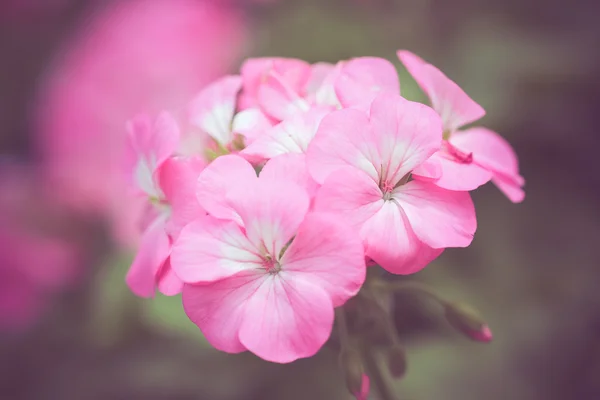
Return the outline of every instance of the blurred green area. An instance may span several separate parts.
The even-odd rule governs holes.
[[[600,243],[600,199],[598,113],[600,28],[596,21],[600,6],[597,2],[564,3],[557,1],[525,0],[492,1],[454,0],[428,0],[414,1],[288,0],[251,10],[254,38],[245,56],[291,56],[313,61],[332,61],[362,55],[382,56],[391,60],[399,67],[403,95],[414,100],[424,100],[423,95],[394,57],[396,49],[410,49],[442,69],[489,112],[482,123],[504,135],[516,148],[527,183],[525,203],[515,206],[490,184],[473,194],[480,222],[476,239],[468,249],[451,250],[414,278],[429,283],[447,298],[469,301],[483,312],[495,335],[491,345],[474,344],[453,333],[441,320],[438,310],[419,302],[399,300],[397,316],[409,354],[408,375],[396,385],[402,399],[577,400],[600,399],[600,296],[596,287],[600,279],[600,268],[597,248]],[[272,399],[348,399],[333,350],[325,349],[315,358],[284,366],[268,364],[247,354],[232,356],[213,351],[182,312],[179,297],[141,300],[130,294],[123,280],[131,255],[100,256],[86,284],[65,294],[32,331],[0,340],[0,398],[5,399]],[[35,27],[7,26],[0,28],[1,53],[13,56],[0,62],[0,145],[4,153],[27,153],[27,106],[37,78],[52,51],[69,32],[64,26],[76,20],[83,7],[75,8]]]

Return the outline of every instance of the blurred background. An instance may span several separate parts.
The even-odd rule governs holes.
[[[124,139],[124,121],[138,111],[181,107],[204,85],[224,73],[237,71],[243,59],[250,56],[290,56],[317,62],[368,55],[388,58],[399,67],[403,96],[424,101],[424,96],[394,56],[397,49],[410,49],[440,68],[489,112],[481,123],[506,136],[519,155],[527,196],[523,204],[513,205],[491,184],[473,192],[480,226],[470,248],[449,251],[413,278],[428,283],[446,298],[467,301],[482,312],[495,335],[489,346],[470,342],[448,328],[436,308],[414,299],[396,298],[396,322],[408,351],[408,374],[396,385],[401,400],[507,399],[516,400],[600,399],[600,264],[597,252],[600,241],[600,184],[598,114],[600,51],[599,3],[590,1],[526,0],[237,0],[0,0],[0,400],[59,399],[214,399],[350,399],[337,364],[337,353],[325,347],[316,357],[284,366],[265,363],[249,354],[233,356],[213,351],[183,314],[179,298],[136,299],[125,286],[124,277],[135,247],[135,228],[118,171]]]

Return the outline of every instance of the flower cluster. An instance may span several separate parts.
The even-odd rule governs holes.
[[[126,278],[133,292],[148,298],[157,290],[167,295],[182,293],[183,309],[214,347],[232,354],[249,350],[265,360],[282,363],[314,355],[330,337],[335,309],[357,294],[365,280],[367,266],[378,265],[393,274],[411,274],[419,271],[449,247],[467,247],[472,241],[477,222],[469,191],[491,180],[514,202],[523,200],[523,178],[519,175],[516,157],[509,145],[495,133],[483,128],[458,129],[480,118],[485,111],[442,72],[405,50],[397,54],[431,100],[430,106],[403,99],[395,66],[387,60],[365,56],[333,64],[309,64],[298,59],[270,58],[249,59],[243,64],[240,75],[227,76],[204,88],[190,104],[182,122],[166,111],[155,117],[140,115],[129,122],[130,149],[127,163],[134,192],[148,200],[140,249]]]

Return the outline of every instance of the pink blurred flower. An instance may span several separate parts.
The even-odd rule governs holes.
[[[337,213],[359,230],[365,246],[365,254],[390,272],[400,274],[414,273],[424,267],[447,247],[466,247],[471,243],[476,227],[474,206],[467,192],[449,191],[429,183],[416,180],[407,181],[412,170],[426,161],[440,146],[442,138],[441,119],[432,109],[424,105],[408,101],[396,94],[382,92],[373,101],[369,114],[355,109],[347,109],[336,111],[325,117],[307,151],[308,169],[315,180],[322,184],[315,201],[315,210]]]
[[[230,8],[225,5],[192,0],[135,0],[113,3],[85,19],[85,25],[69,43],[49,72],[40,94],[37,110],[38,149],[58,192],[71,205],[108,216],[112,221],[116,236],[121,243],[134,243],[138,238],[137,223],[141,211],[139,202],[129,202],[123,196],[127,183],[120,172],[126,140],[125,120],[141,111],[154,113],[164,109],[179,110],[206,84],[224,72],[236,58],[240,51],[244,35],[244,21]]]
[[[198,190],[199,201],[210,215],[195,221],[184,228],[174,246],[171,257],[173,268],[184,282],[183,303],[187,315],[197,324],[211,344],[222,351],[236,353],[248,350],[269,361],[285,363],[314,355],[330,336],[334,317],[333,309],[357,293],[365,278],[365,268],[362,246],[358,237],[334,216],[309,212],[310,197],[302,187],[288,181],[266,176],[257,177],[252,166],[238,155],[219,157],[201,173]],[[220,182],[218,192],[210,182]]]
[[[21,329],[31,325],[48,304],[47,296],[72,283],[77,274],[78,254],[74,247],[63,239],[46,234],[40,225],[43,217],[56,211],[55,206],[31,171],[14,165],[2,166],[0,173],[0,244],[0,330],[9,329]]]
[[[518,161],[512,148],[502,137],[486,128],[477,127],[460,131],[461,127],[477,120],[485,115],[484,109],[470,98],[459,86],[448,78],[438,69],[410,52],[402,50],[397,55],[430,99],[433,107],[442,117],[445,138],[442,148],[428,162],[426,166],[415,171],[415,175],[432,181],[438,186],[453,190],[473,190],[491,179],[512,202],[521,202],[526,194],[522,189],[525,179],[519,174]],[[432,171],[437,170],[433,163],[441,168],[441,176],[432,175]]]
[[[357,400],[368,400],[368,396],[370,391],[370,381],[369,377],[365,374],[363,374],[362,377],[362,382],[360,391],[353,393],[356,399]]]

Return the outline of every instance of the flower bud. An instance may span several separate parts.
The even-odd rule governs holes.
[[[404,349],[398,345],[394,345],[389,351],[387,355],[387,364],[391,375],[395,378],[399,378],[403,377],[406,371],[407,366],[406,359],[406,355]]]
[[[473,340],[486,343],[492,341],[492,332],[480,316],[477,311],[468,305],[461,303],[447,303],[445,307],[445,316],[450,325],[463,334]]]
[[[352,394],[356,396],[360,399],[359,394],[363,393],[364,390],[365,380],[364,368],[360,354],[356,349],[344,349],[340,355],[340,365],[342,369],[348,390]],[[366,379],[367,391],[368,394],[368,376]]]

